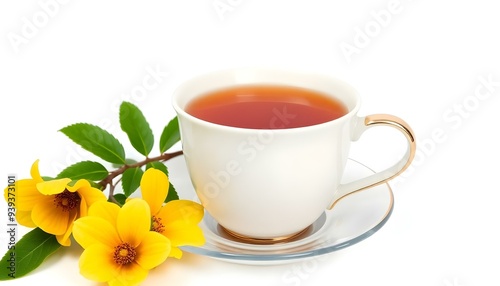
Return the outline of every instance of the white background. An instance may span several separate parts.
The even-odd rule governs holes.
[[[361,1],[257,1],[235,0],[172,1],[41,1],[3,1],[0,5],[0,120],[2,144],[0,153],[0,180],[6,184],[8,174],[16,174],[19,179],[29,177],[29,169],[35,159],[39,159],[42,175],[53,176],[64,167],[79,160],[96,158],[78,149],[58,130],[71,123],[85,122],[103,126],[120,138],[124,138],[118,125],[117,106],[121,100],[132,101],[144,112],[158,139],[163,126],[175,115],[170,103],[172,91],[183,80],[201,72],[237,66],[262,65],[317,71],[346,80],[358,89],[364,101],[360,114],[389,113],[405,118],[417,134],[419,149],[413,165],[400,179],[391,183],[395,194],[395,208],[390,220],[379,232],[361,243],[310,262],[276,266],[244,266],[222,262],[186,253],[182,260],[170,260],[151,272],[144,285],[345,285],[417,285],[448,286],[500,285],[498,273],[500,252],[498,227],[500,218],[498,124],[497,114],[500,107],[500,11],[489,0],[467,1],[392,0]],[[22,285],[45,282],[55,285],[96,285],[78,274],[79,247],[75,246],[53,256],[35,273],[9,284]],[[350,156],[379,171],[399,156],[401,143],[393,133],[374,129],[353,146]],[[145,93],[138,92],[149,69],[161,72],[157,84]],[[3,255],[7,244],[5,203],[0,205],[0,249]],[[481,78],[491,82],[490,86],[482,85]],[[350,47],[347,55],[341,47]]]

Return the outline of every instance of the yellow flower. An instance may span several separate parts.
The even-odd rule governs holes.
[[[203,208],[200,204],[187,200],[173,200],[165,204],[164,201],[167,196],[169,188],[169,181],[167,176],[159,170],[150,168],[143,175],[140,184],[143,199],[149,204],[151,212],[152,230],[162,234],[170,240],[172,245],[170,257],[181,258],[183,252],[177,247],[186,245],[199,246],[205,244],[205,239],[202,231],[198,224],[202,219],[204,214]]]
[[[128,201],[121,208],[115,204],[108,202],[97,202],[89,208],[89,215],[74,222],[73,235],[76,241],[85,249],[79,260],[80,273],[88,279],[100,282],[106,282],[110,285],[137,285],[146,278],[149,270],[159,265],[167,259],[170,251],[170,241],[165,237],[150,230],[151,224],[149,207],[144,200],[136,198]]]
[[[31,172],[32,179],[24,179],[16,182],[16,218],[19,224],[29,227],[38,227],[47,233],[54,234],[61,245],[68,246],[71,244],[69,237],[71,235],[73,223],[76,219],[87,215],[88,207],[98,200],[106,201],[106,197],[99,189],[93,188],[87,180],[78,180],[74,185],[70,186],[71,179],[67,178],[48,181],[44,181],[40,175],[37,161],[32,165]],[[3,193],[7,199],[7,188]]]

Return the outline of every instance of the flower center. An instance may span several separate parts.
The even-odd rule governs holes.
[[[137,253],[136,252],[135,248],[133,248],[130,244],[126,243],[119,244],[121,245],[115,247],[115,251],[113,257],[114,261],[118,264],[121,265],[125,265],[130,263],[134,261]]]
[[[68,190],[64,190],[62,193],[55,195],[54,202],[55,206],[57,207],[61,207],[63,211],[67,212],[79,206],[81,199],[77,192],[69,192]]]
[[[152,228],[151,230],[159,233],[163,233],[164,231],[165,226],[162,223],[162,218],[157,218],[156,216],[152,216]]]

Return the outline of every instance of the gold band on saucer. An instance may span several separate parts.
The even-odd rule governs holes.
[[[227,234],[238,241],[251,244],[264,245],[269,245],[290,242],[297,238],[308,230],[309,230],[311,226],[309,226],[302,230],[296,233],[286,236],[271,238],[256,238],[243,235],[227,229],[219,224],[219,227]]]

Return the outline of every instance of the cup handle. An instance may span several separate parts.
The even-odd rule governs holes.
[[[349,183],[340,185],[335,193],[334,198],[328,209],[332,209],[339,200],[353,193],[382,184],[402,173],[411,163],[415,155],[416,147],[415,135],[409,125],[403,120],[395,116],[387,114],[376,114],[363,117],[358,117],[358,121],[353,133],[353,141],[357,140],[365,131],[372,127],[379,126],[389,126],[395,128],[404,134],[408,141],[408,147],[406,152],[400,160],[392,166],[382,171],[364,178],[359,179]]]

